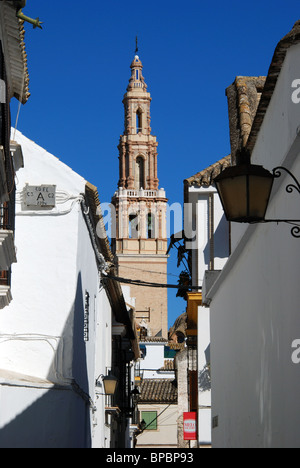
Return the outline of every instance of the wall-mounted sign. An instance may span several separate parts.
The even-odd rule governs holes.
[[[197,440],[197,413],[195,412],[186,412],[183,414],[184,430],[184,440],[187,441],[193,440]]]
[[[26,185],[25,190],[25,202],[26,206],[35,207],[54,207],[56,203],[55,195],[56,193],[56,185],[50,185],[32,186]]]

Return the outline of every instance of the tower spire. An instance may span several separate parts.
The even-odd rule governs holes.
[[[139,50],[138,45],[138,36],[136,36],[136,45],[135,54],[136,56]]]

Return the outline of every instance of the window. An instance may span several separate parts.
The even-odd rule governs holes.
[[[164,358],[167,359],[174,359],[176,355],[176,351],[171,349],[167,345],[164,349]]]
[[[190,406],[190,411],[195,412],[198,410],[198,372],[196,371],[189,371],[189,386]]]
[[[153,214],[151,213],[148,214],[147,223],[148,239],[153,239],[156,237],[155,234],[155,218]]]
[[[139,232],[138,215],[134,214],[129,216],[129,238],[132,239],[138,239],[139,237]]]
[[[145,171],[144,166],[145,168],[144,160],[142,157],[138,157],[136,161],[136,183],[139,189],[141,189],[145,187]]]
[[[147,353],[147,349],[145,345],[140,345],[140,350],[142,359],[144,359],[146,357]]]
[[[141,414],[141,420],[144,421],[145,421],[146,425],[145,430],[157,430],[157,412],[155,411],[142,411]]]
[[[136,80],[139,80],[139,70],[136,70]]]
[[[136,114],[136,129],[137,133],[142,132],[142,113],[140,109],[139,109]]]

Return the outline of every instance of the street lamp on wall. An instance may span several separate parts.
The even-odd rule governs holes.
[[[300,238],[300,226],[294,223],[300,223],[300,220],[278,219],[265,219],[266,214],[275,178],[280,178],[283,172],[289,173],[294,182],[286,186],[286,192],[291,193],[295,190],[300,194],[300,184],[291,172],[287,169],[283,167],[276,167],[271,173],[261,166],[250,164],[250,154],[245,149],[239,153],[237,160],[237,165],[226,168],[214,181],[216,185],[224,211],[226,217],[228,221],[242,223],[261,223],[274,222],[278,223],[282,222],[289,223],[294,225],[291,232],[294,237]]]
[[[102,379],[104,390],[106,396],[111,396],[115,395],[116,390],[118,382],[118,379],[114,376],[111,374],[107,376],[101,375],[97,378],[96,382],[96,386],[99,386],[100,384],[100,379]]]

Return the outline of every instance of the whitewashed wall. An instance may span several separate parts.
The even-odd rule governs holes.
[[[192,256],[193,278],[194,284],[202,285],[204,272],[210,268],[210,261],[213,261],[214,270],[218,270],[223,267],[228,257],[229,235],[228,223],[225,219],[221,203],[215,187],[189,187],[189,199],[190,207],[185,206],[185,218],[187,234],[191,230],[193,241],[189,241],[187,246],[192,252]],[[210,242],[209,233],[209,197],[213,196],[213,220],[214,234],[212,242]]]
[[[145,358],[140,360],[140,369],[143,373],[144,379],[157,379],[162,378],[164,379],[169,378],[174,379],[174,371],[160,371],[160,369],[164,367],[165,360],[164,355],[165,346],[168,343],[152,341],[140,343],[146,348],[146,354]]]
[[[85,180],[56,158],[18,132],[15,139],[22,145],[25,168],[18,172],[17,187],[16,240],[18,262],[13,268],[13,300],[10,306],[0,311],[0,378],[1,407],[6,407],[5,412],[0,411],[0,446],[38,445],[46,447],[56,445],[69,447],[104,446],[107,435],[104,423],[104,404],[103,389],[95,393],[95,380],[101,374],[105,374],[111,362],[111,309],[105,291],[100,288],[95,256],[80,205],[81,195],[85,190]],[[53,184],[57,186],[57,206],[52,209],[29,209],[24,205],[23,190],[26,184],[32,185]],[[86,291],[89,295],[89,342],[84,342],[83,323]]]
[[[217,282],[211,291],[213,299],[211,305],[212,367],[213,417],[218,418],[217,426],[213,431],[213,447],[300,447],[299,435],[300,411],[299,401],[300,387],[300,367],[292,363],[291,355],[293,351],[291,347],[293,340],[300,338],[300,318],[299,314],[300,294],[299,282],[300,266],[300,239],[294,239],[290,233],[291,226],[284,224],[267,224],[247,227],[232,224],[232,232],[235,249]],[[300,180],[300,139],[296,132],[300,122],[300,104],[294,104],[291,99],[293,79],[300,78],[300,45],[288,49],[284,64],[253,153],[253,162],[261,164],[270,170],[280,164],[290,168]],[[288,195],[284,189],[291,179],[277,181],[266,218],[293,218],[300,219],[299,194]]]
[[[192,252],[192,283],[203,287],[203,279],[206,271],[212,268],[216,270],[222,269],[228,257],[229,249],[229,231],[220,200],[216,190],[213,186],[209,187],[189,187],[189,202],[192,206],[186,207],[185,218],[188,224],[194,231],[196,235],[193,242],[189,242],[188,247]],[[206,368],[207,364],[207,350],[210,344],[210,308],[200,307],[198,309],[198,382],[199,386],[198,399],[198,437],[199,445],[211,445],[211,391],[208,372]],[[214,234],[210,241],[210,222]],[[210,203],[212,204],[212,209],[208,208]],[[212,212],[212,219],[210,219],[210,212]]]

